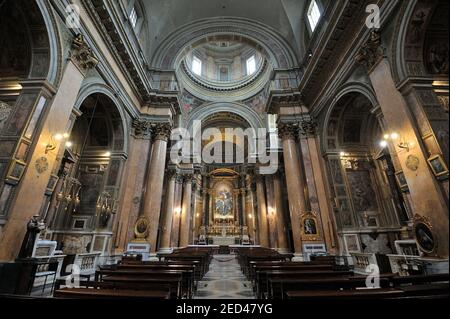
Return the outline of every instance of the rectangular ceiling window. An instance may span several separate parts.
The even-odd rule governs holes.
[[[136,26],[138,18],[137,12],[135,7],[134,6],[129,16],[129,20],[132,27],[134,29]]]
[[[247,75],[250,75],[256,72],[256,62],[255,57],[254,55],[247,59],[247,64],[246,62],[247,68]]]
[[[199,58],[194,56],[192,63],[192,70],[195,74],[200,75],[202,74],[202,62]]]
[[[318,5],[316,1],[314,0],[312,0],[309,6],[307,13],[308,20],[312,31],[313,33],[316,28],[318,24],[321,17],[321,13]]]

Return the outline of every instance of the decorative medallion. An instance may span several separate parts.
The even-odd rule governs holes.
[[[416,171],[418,169],[419,163],[420,162],[418,157],[414,155],[409,155],[407,158],[406,163],[405,163],[407,168],[413,171]]]
[[[145,239],[148,235],[149,229],[149,221],[147,217],[140,217],[137,221],[135,225],[134,233],[135,233],[136,240],[141,241],[145,241]]]
[[[48,159],[45,157],[40,157],[35,161],[35,165],[36,171],[40,174],[41,174],[48,170],[49,164]]]
[[[427,217],[416,214],[414,217],[414,234],[418,245],[421,250],[426,253],[430,254],[434,252],[437,246],[437,243],[432,231],[433,227]]]

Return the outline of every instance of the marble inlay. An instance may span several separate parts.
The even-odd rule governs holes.
[[[245,277],[241,271],[235,255],[215,255],[212,261],[208,272],[198,284],[198,289],[195,295],[194,299],[255,299],[251,284]]]

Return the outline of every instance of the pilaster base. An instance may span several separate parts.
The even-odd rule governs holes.
[[[304,261],[304,257],[303,254],[299,253],[294,253],[294,258],[293,256],[292,261],[297,262],[302,262]]]
[[[158,252],[159,253],[165,254],[170,253],[174,252],[173,251],[173,248],[169,248],[171,247],[167,248],[160,248]]]
[[[275,250],[281,254],[287,254],[292,252],[287,248],[278,248]]]

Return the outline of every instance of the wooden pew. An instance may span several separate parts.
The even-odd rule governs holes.
[[[256,274],[259,272],[263,272],[272,270],[287,271],[334,271],[333,266],[329,265],[320,265],[297,263],[279,263],[281,264],[270,265],[262,264],[264,265],[257,264],[251,265],[249,276],[248,278],[253,284],[256,280]]]
[[[344,290],[338,291],[334,290],[292,291],[287,291],[286,295],[288,299],[303,301],[344,300],[362,300],[373,299],[371,300],[380,299],[392,299],[401,297],[405,295],[403,291],[398,289],[392,288],[388,288],[384,289],[376,289],[354,290]]]
[[[193,276],[194,274],[192,270],[141,270],[143,269],[132,270],[128,269],[124,270],[117,269],[119,270],[99,270],[96,274],[96,281],[113,282],[116,286],[119,281],[122,286],[126,286],[127,282],[131,285],[137,286],[140,282],[143,290],[149,283],[156,282],[163,283],[165,280],[173,284],[176,282],[178,286],[177,289],[177,297],[180,298],[184,297],[191,298],[193,294],[193,286],[194,280]]]
[[[110,289],[100,289],[78,288],[63,288],[55,291],[54,296],[55,298],[74,299],[130,299],[169,299],[170,295],[170,291],[160,290],[142,290]]]
[[[349,277],[353,275],[353,272],[349,271],[303,271],[299,270],[295,271],[273,270],[267,271],[261,271],[257,272],[256,277],[256,291],[257,297],[261,299],[269,297],[269,279],[299,279],[322,278]]]
[[[285,299],[287,290],[288,291],[317,290],[333,290],[337,291],[342,290],[353,290],[359,288],[366,288],[366,279],[364,278],[356,280],[350,277],[329,277],[327,278],[315,278],[297,279],[275,278],[269,278],[268,299]],[[389,278],[380,278],[380,288],[390,288]]]

